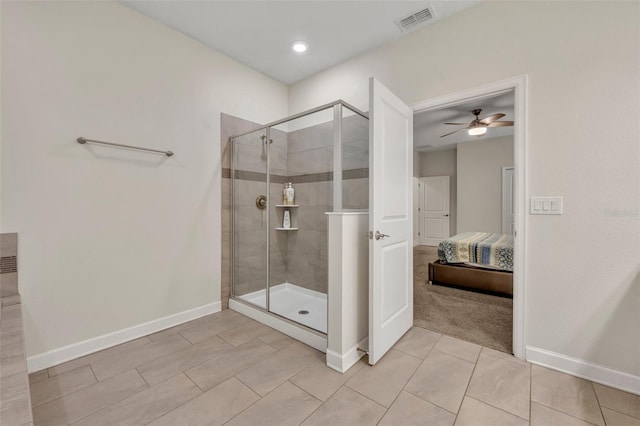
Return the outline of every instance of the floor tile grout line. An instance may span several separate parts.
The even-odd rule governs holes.
[[[75,424],[88,417],[106,409],[110,408],[115,405],[133,396],[137,395],[141,392],[150,388],[148,387],[132,394],[117,400],[106,406],[98,409],[82,417],[77,419],[70,423],[67,423],[68,425]],[[82,388],[75,392],[77,392],[87,388]],[[130,371],[135,370],[135,368],[131,370],[125,370]],[[96,385],[97,383],[92,385]],[[111,376],[114,377],[116,376]],[[66,394],[69,395],[71,394]]]
[[[375,401],[369,397],[363,394],[357,390],[353,388],[346,383],[340,387],[346,387],[370,401],[382,407],[386,410],[388,409],[388,408],[381,404]]]
[[[135,366],[134,369],[142,379],[145,383],[147,386],[147,388],[151,388],[152,387],[147,381],[144,377],[143,375],[138,369],[139,366]],[[158,382],[161,383],[163,382]]]
[[[525,362],[527,366],[531,364],[529,362],[525,360],[521,360],[517,358],[512,354],[509,354],[505,352],[503,352],[503,353],[508,356],[503,357],[496,355],[494,355],[490,353],[484,352],[481,349],[479,356],[484,354],[484,355],[492,357],[496,359],[504,360],[524,367],[525,365],[522,365],[522,362]],[[487,346],[482,346],[482,348],[485,348],[494,350],[494,349],[486,347]]]
[[[526,419],[516,414],[510,412],[503,408],[497,406],[491,403],[470,395],[466,394],[464,395],[470,398],[490,406],[496,409],[513,416],[526,421],[530,423],[530,419]]]
[[[65,373],[87,365],[90,365],[94,362],[113,357],[113,356],[126,354],[131,351],[137,350],[155,342],[147,337],[150,335],[145,335],[111,346],[89,353],[73,359],[68,360],[50,367],[46,368],[49,378],[55,377]],[[71,369],[58,374],[52,376],[50,370],[53,368],[72,362],[80,360],[80,359],[90,357],[94,355],[131,342],[137,340],[142,339],[147,338],[148,342],[146,342],[140,346],[136,346],[132,348],[106,356],[102,357],[92,361],[87,360],[87,362]]]
[[[435,350],[443,354],[448,355],[454,357],[458,359],[474,365],[477,363],[477,358],[476,361],[469,361],[469,360],[450,353],[446,352],[434,347],[433,350]]]
[[[173,328],[180,327],[190,323],[193,323],[200,320],[203,320],[208,317],[211,317],[212,320],[220,320],[223,318],[213,318],[216,314],[220,314],[223,310],[211,314],[207,314],[197,318],[192,319],[176,325],[150,334],[143,337],[147,337],[151,342],[155,341],[150,336],[162,333],[169,330]],[[184,330],[174,333],[169,334],[166,336],[160,337],[159,340],[177,334],[179,334],[192,328],[197,327],[204,324],[193,324]]]
[[[326,403],[326,401],[323,401],[311,394],[294,383],[293,384],[290,380],[290,379],[286,381],[288,382],[305,393],[307,394],[320,403],[314,410],[299,423],[300,426],[302,424],[310,417]]]
[[[97,375],[96,376],[94,369],[93,371],[93,366],[89,363],[88,365],[96,381],[97,384],[98,382],[99,384],[100,380],[98,380]]]
[[[570,414],[557,409],[552,407],[549,407],[541,403],[531,401],[532,404],[535,403],[548,409],[555,412],[572,418],[590,425],[597,426],[596,424],[586,420],[582,419]]]
[[[221,338],[220,334],[230,331],[247,324],[255,320],[251,320],[249,317],[249,321],[243,323],[230,328],[208,337],[207,338],[211,337],[216,336],[225,341],[226,341],[222,336]],[[192,342],[186,337],[181,333],[188,331],[188,329],[177,333],[179,335],[193,345],[201,342],[202,341],[206,340],[207,339],[203,339],[197,342]],[[228,342],[226,342],[230,344],[232,343]],[[196,327],[191,327],[194,328]]]
[[[640,420],[640,417],[619,411],[620,410],[615,409],[602,405],[601,408],[604,408],[608,410],[613,411],[619,414],[629,417],[633,419]],[[634,395],[636,394],[631,394]]]
[[[183,372],[180,373],[170,377],[170,379],[176,377],[180,375],[184,375],[199,391],[200,389],[200,393],[185,401],[181,404],[171,410],[167,412],[157,416],[152,419],[144,424],[145,426],[165,416],[179,408],[195,399],[204,394],[200,388]],[[166,382],[166,380],[156,384],[155,386],[160,384]]]
[[[470,376],[468,380],[467,385],[463,394],[462,400],[461,400],[456,413],[456,420],[453,422],[457,421],[458,415],[460,412],[464,400],[468,395],[467,393],[474,374],[476,369],[479,357],[479,354],[478,357],[475,362]]]
[[[530,420],[528,420],[522,417],[508,411],[502,408],[496,406],[490,403],[469,395],[465,394],[465,397],[469,397],[469,398],[481,403],[489,406],[500,411],[507,414],[530,423]]]
[[[591,422],[582,418],[580,418],[568,413],[557,409],[547,405],[545,403],[538,401],[534,401],[532,400],[531,402],[552,410],[558,412],[587,423],[592,424]],[[603,420],[603,424],[607,424],[604,421],[604,417]]]
[[[32,405],[32,410],[40,407],[62,398],[66,397],[80,391],[92,386],[99,384],[100,382],[95,375],[92,368],[89,364],[85,364],[76,368],[60,374],[62,374],[82,368],[89,366],[91,372],[96,380],[96,382],[81,387],[74,390],[70,392],[64,393],[50,400],[41,403],[36,405]],[[31,397],[31,383],[29,389],[30,399]],[[54,376],[48,379],[53,379],[59,375]],[[35,384],[40,382],[36,382]],[[43,380],[49,380],[45,379]]]
[[[529,387],[529,421],[531,424],[532,414],[532,406],[533,402],[532,400],[533,380],[533,369],[531,365],[532,364],[528,364],[529,368],[529,376],[530,380]]]
[[[246,407],[242,410],[237,413],[223,423],[223,425],[228,423],[244,412],[258,403],[272,392],[279,387],[279,386],[274,389],[266,394],[265,396],[262,396],[256,392],[249,386],[237,377],[237,375],[232,376],[232,377],[239,381],[242,385],[246,386],[249,390],[258,396],[258,399],[251,404]]]
[[[438,338],[431,347],[425,356],[425,358],[420,360],[420,362],[413,373],[411,375],[391,403],[387,409],[386,407],[385,416],[387,412],[393,405],[397,400],[403,391],[409,392],[405,390],[407,385],[411,381],[425,361],[428,356],[433,350],[435,346],[442,336],[442,333]],[[385,417],[383,415],[377,423],[379,423]],[[422,397],[421,399],[425,400]],[[428,401],[427,402],[434,404]]]
[[[598,405],[599,411],[600,413],[604,424],[606,425],[607,422],[606,421],[602,408],[602,406],[599,401],[599,397],[598,396],[594,385],[593,382],[589,381],[592,390],[596,399],[596,401]]]
[[[408,393],[413,396],[419,398],[419,399],[428,403],[453,415],[457,417],[457,413],[455,413],[446,408],[443,407],[434,402],[428,400],[419,395],[416,394],[408,390],[404,389],[403,390],[403,391]],[[464,395],[463,398],[464,400]]]
[[[487,401],[483,400],[478,397],[473,396],[468,393],[468,388],[470,385],[472,377],[473,379],[473,374],[475,371],[475,367],[473,372],[468,384],[467,389],[465,392],[465,396],[469,396],[471,398],[497,409],[506,413],[524,420],[530,422],[531,414],[531,379],[530,377],[529,391],[529,395],[528,399],[529,403],[529,419],[524,418],[518,415],[496,405]],[[529,374],[531,374],[531,368],[529,368]],[[499,359],[501,358],[496,358]]]

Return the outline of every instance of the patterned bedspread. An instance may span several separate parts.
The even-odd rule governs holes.
[[[442,260],[448,263],[460,263],[473,264],[478,266],[504,270],[509,271],[513,271],[513,237],[505,234],[484,233],[478,232],[466,232],[454,236],[441,242],[438,249],[438,257]]]

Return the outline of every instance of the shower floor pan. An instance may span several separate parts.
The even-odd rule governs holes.
[[[291,320],[326,334],[327,332],[327,295],[289,283],[284,283],[270,287],[270,311]],[[266,309],[266,290],[261,290],[241,296],[237,297],[242,300]]]

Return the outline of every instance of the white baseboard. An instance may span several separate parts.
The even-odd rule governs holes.
[[[285,320],[270,314],[263,310],[255,308],[230,298],[229,305],[230,309],[249,317],[289,336],[318,350],[325,353],[327,349],[327,337],[319,333],[315,333],[309,330],[305,329]]]
[[[546,367],[618,389],[640,395],[640,377],[615,370],[583,360],[535,347],[527,346],[526,351],[526,358],[529,362]]]
[[[358,348],[368,348],[368,337],[367,337],[343,354],[327,349],[327,366],[341,373],[344,373],[363,357],[366,353],[358,350]]]
[[[30,373],[60,364],[128,341],[150,334],[208,315],[221,311],[221,301],[212,303],[164,317],[83,341],[32,356],[27,358],[27,366]]]

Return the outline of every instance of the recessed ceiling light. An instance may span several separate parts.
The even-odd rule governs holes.
[[[291,48],[294,52],[299,53],[303,53],[307,51],[309,46],[308,45],[308,44],[303,41],[295,41],[291,44]]]

